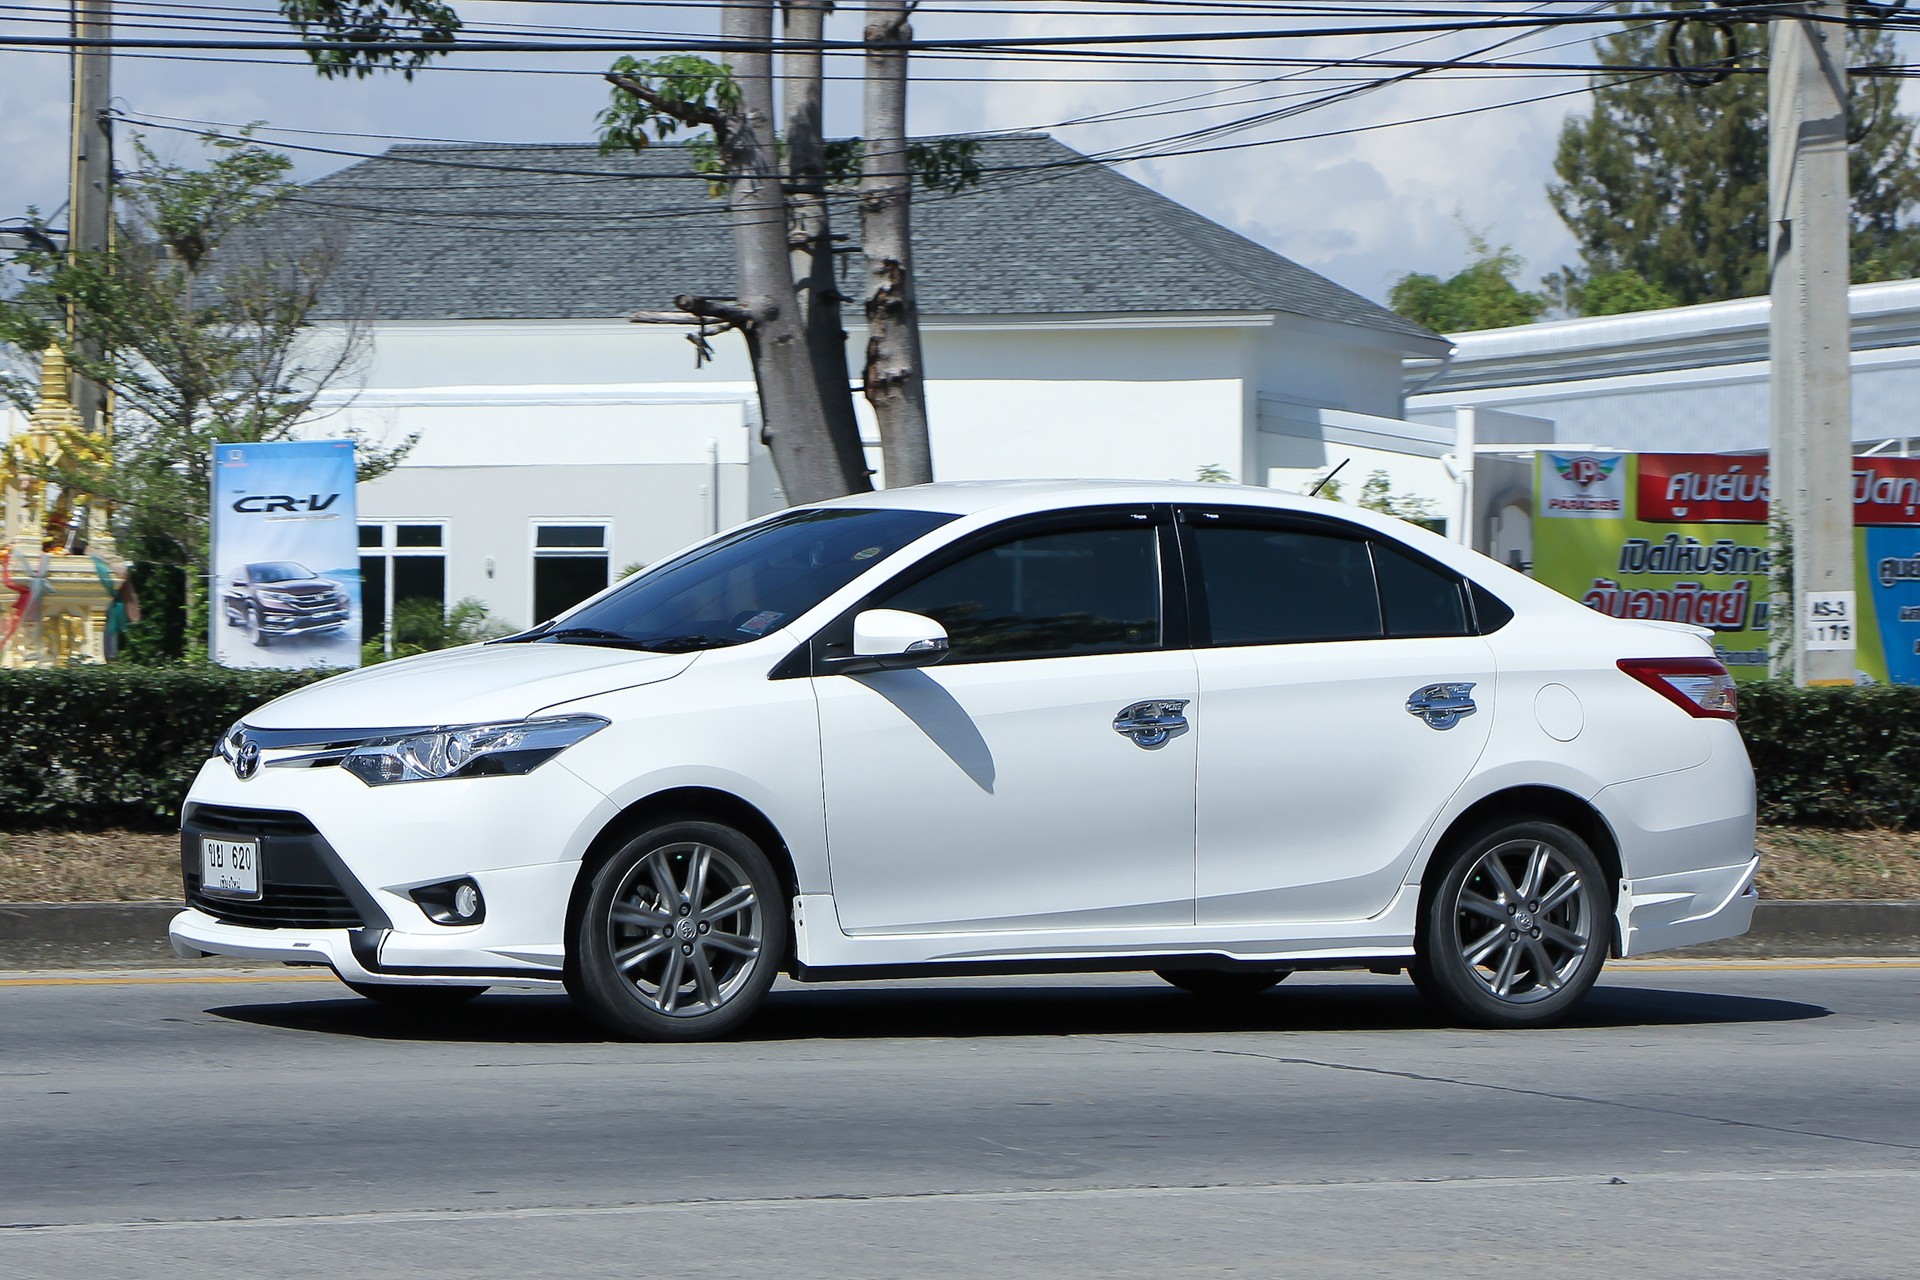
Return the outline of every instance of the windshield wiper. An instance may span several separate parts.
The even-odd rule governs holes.
[[[576,641],[611,647],[642,649],[652,649],[651,643],[638,640],[623,633],[602,628],[584,627],[570,627],[545,632],[529,639],[533,641]]]
[[[591,627],[568,627],[542,633],[529,639],[536,641],[574,642],[670,654],[690,652],[728,646],[739,642],[729,638],[700,635],[679,635],[638,639],[617,631]]]
[[[730,638],[701,635],[680,635],[654,638],[638,642],[644,648],[650,651],[665,653],[682,653],[730,646],[739,642]]]

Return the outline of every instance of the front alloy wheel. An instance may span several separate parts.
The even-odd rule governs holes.
[[[1485,829],[1459,849],[1424,908],[1414,977],[1422,992],[1470,1024],[1498,1028],[1548,1025],[1565,1016],[1591,989],[1606,958],[1611,926],[1604,872],[1586,843],[1571,830],[1546,822],[1518,822]]]
[[[742,832],[710,822],[685,821],[661,825],[630,841],[597,870],[573,934],[568,969],[568,990],[593,1020],[617,1037],[646,1040],[698,1040],[725,1034],[750,1017],[770,986],[786,950],[786,916],[780,884],[762,850]]]

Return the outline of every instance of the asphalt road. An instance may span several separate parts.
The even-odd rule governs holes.
[[[352,997],[331,981],[268,974],[0,976],[0,1276],[551,1276],[698,1277],[1461,1276],[1910,1277],[1920,1272],[1920,964],[1612,968],[1574,1026],[1505,1035],[1442,1027],[1402,979],[1300,975],[1265,997],[1220,1009],[1136,976],[780,988],[744,1039],[714,1046],[634,1046],[595,1039],[557,996],[492,995],[453,1015],[424,1020]]]

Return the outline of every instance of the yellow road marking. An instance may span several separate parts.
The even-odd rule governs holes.
[[[98,976],[68,976],[0,978],[0,986],[13,987],[240,984],[260,984],[294,982],[335,981],[332,973],[216,974],[202,975],[182,974],[136,976],[115,973]]]
[[[1920,968],[1920,959],[1889,959],[1855,958],[1846,959],[1797,961],[1756,959],[1749,960],[1695,961],[1687,963],[1639,961],[1630,960],[1613,962],[1608,968],[1621,972],[1704,972],[1737,970],[1805,971]]]

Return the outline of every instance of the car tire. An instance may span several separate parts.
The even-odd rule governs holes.
[[[257,606],[249,604],[245,611],[245,629],[248,639],[257,647],[265,648],[269,646],[269,638],[263,627],[260,611]]]
[[[566,984],[577,1005],[604,1030],[620,1039],[691,1042],[725,1035],[743,1024],[758,1008],[787,954],[788,914],[784,890],[767,857],[755,841],[736,829],[707,821],[685,820],[662,823],[631,839],[593,871],[569,938]]]
[[[452,1008],[467,1003],[487,990],[487,986],[460,986],[362,982],[341,978],[343,984],[359,995],[393,1007],[423,1010]]]
[[[1507,821],[1480,828],[1434,866],[1441,877],[1423,903],[1412,976],[1421,992],[1462,1022],[1486,1028],[1523,1028],[1550,1025],[1563,1019],[1591,990],[1605,962],[1611,937],[1611,902],[1606,874],[1584,839],[1565,827],[1544,821]]]
[[[1163,969],[1154,971],[1164,981],[1183,991],[1208,999],[1241,999],[1256,996],[1276,985],[1290,975],[1291,970],[1254,971],[1250,970]]]

